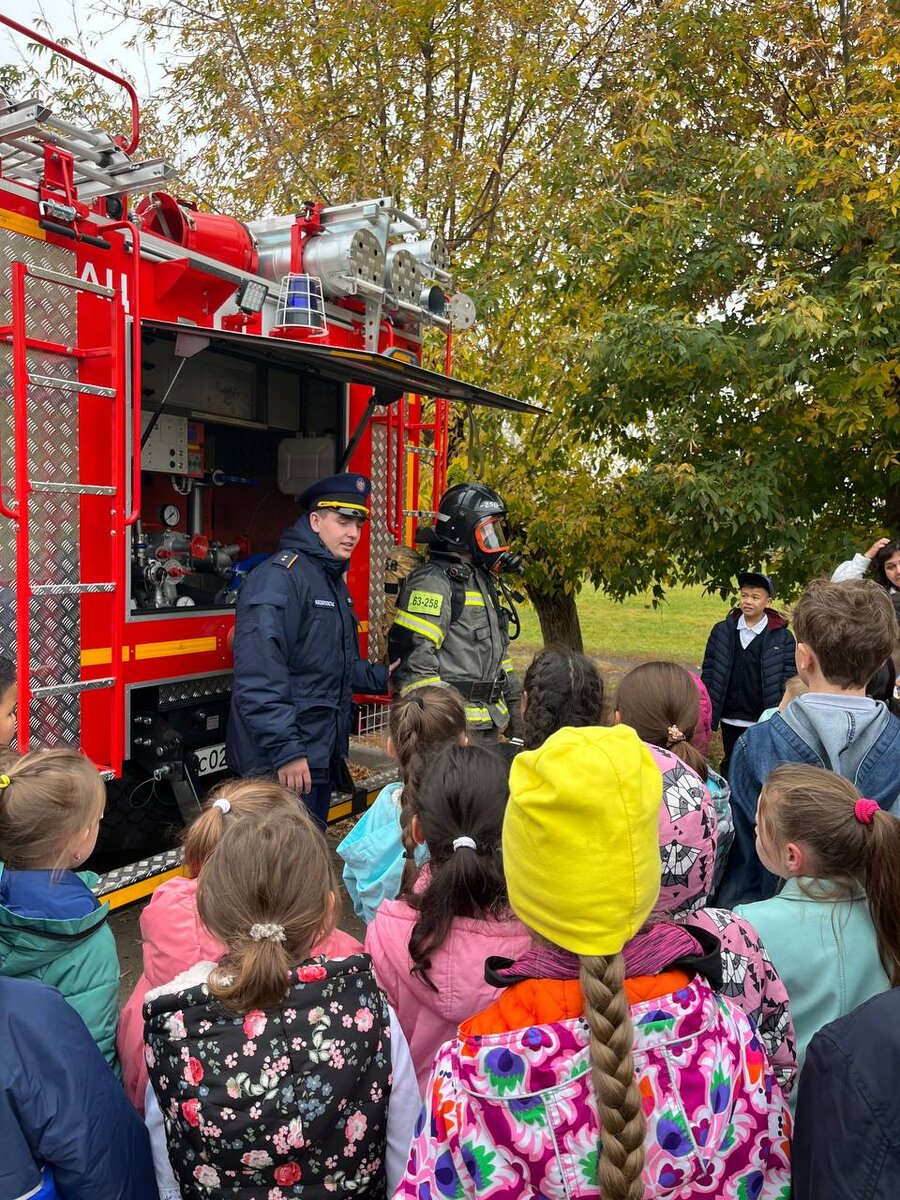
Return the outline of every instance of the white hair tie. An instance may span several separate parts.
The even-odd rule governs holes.
[[[270,940],[283,943],[285,940],[285,931],[283,925],[272,923],[261,923],[252,925],[249,932],[251,939],[255,941]]]
[[[212,806],[220,810],[224,815],[231,811],[231,806],[230,802],[227,798],[219,797],[213,801]]]
[[[461,836],[454,839],[452,844],[454,852],[461,848],[468,848],[474,851],[478,849],[475,840],[468,836]]]

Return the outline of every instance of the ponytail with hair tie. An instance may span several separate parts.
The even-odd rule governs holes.
[[[874,816],[876,812],[880,811],[880,806],[877,801],[865,798],[860,798],[856,803],[854,809],[854,815],[857,821],[863,824],[871,826],[874,821]]]
[[[508,912],[508,899],[500,855],[492,852],[500,843],[508,790],[508,767],[496,751],[480,744],[458,745],[448,744],[439,752],[423,777],[416,813],[429,854],[430,864],[427,886],[404,895],[405,902],[416,911],[417,918],[408,940],[412,971],[431,991],[438,991],[429,975],[433,955],[441,948],[456,918],[484,919],[498,912]]]
[[[863,886],[876,935],[880,961],[893,987],[900,986],[900,820],[870,798],[861,797],[851,781],[822,767],[787,762],[771,771],[761,791],[759,813],[770,836],[783,845],[793,842],[807,847],[815,864],[817,879],[828,880],[832,887],[829,898],[849,899]]]

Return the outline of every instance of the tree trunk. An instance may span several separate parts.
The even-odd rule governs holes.
[[[579,652],[583,652],[583,641],[574,593],[548,595],[529,588],[529,597],[536,609],[545,646],[559,646]]]
[[[900,483],[893,483],[886,490],[886,508],[885,521],[889,535],[893,538],[900,537]]]

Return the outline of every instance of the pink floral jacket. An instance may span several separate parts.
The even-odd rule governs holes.
[[[394,1196],[399,1200],[421,1200],[422,1196],[568,1200],[597,1197],[598,1117],[591,1087],[587,1023],[580,1018],[489,1036],[461,1036],[446,1044],[436,1057],[403,1181]],[[676,993],[633,1005],[636,1074],[640,1082],[648,1125],[644,1182],[647,1200],[786,1200],[790,1197],[789,1114],[762,1045],[748,1017],[697,978]]]

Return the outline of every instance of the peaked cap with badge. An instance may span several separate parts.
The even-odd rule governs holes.
[[[313,484],[298,496],[298,502],[305,512],[310,512],[320,509],[333,510],[349,516],[364,520],[368,519],[369,513],[367,502],[371,491],[370,479],[360,474],[352,473],[342,473],[326,477]]]

